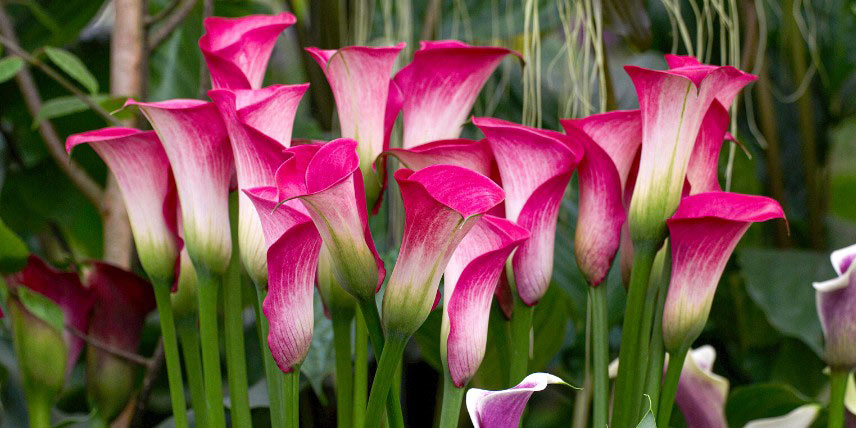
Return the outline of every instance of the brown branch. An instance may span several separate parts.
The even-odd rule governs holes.
[[[161,338],[151,358],[152,363],[148,368],[142,382],[142,387],[139,394],[132,420],[131,426],[136,427],[142,426],[142,416],[146,409],[149,397],[153,388],[155,382],[163,366],[164,360],[164,355],[163,342]]]
[[[132,352],[125,351],[102,341],[85,333],[73,326],[66,324],[65,327],[68,331],[88,344],[103,351],[119,357],[133,363],[147,368],[152,366],[153,360]]]
[[[88,200],[100,211],[102,207],[101,203],[103,192],[100,186],[82,169],[68,158],[62,142],[50,121],[42,120],[39,124],[39,132],[44,140],[49,153],[59,167],[68,177]],[[30,70],[24,66],[15,77],[28,109],[33,117],[37,116],[42,107],[42,101]],[[17,38],[14,31],[14,27],[0,2],[0,33],[5,41],[11,42],[13,46],[17,48]],[[6,45],[11,52],[13,47]]]
[[[180,0],[170,0],[170,2],[154,15],[148,16],[144,19],[144,25],[147,27],[151,26],[159,22],[169,15],[175,8],[179,4]]]
[[[181,0],[181,3],[175,7],[175,9],[168,17],[164,19],[164,23],[149,33],[147,41],[147,49],[149,52],[153,51],[163,43],[184,20],[193,9],[198,0]]]

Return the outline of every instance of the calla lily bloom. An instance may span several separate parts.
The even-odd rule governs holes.
[[[493,158],[486,140],[453,139],[451,140],[441,140],[423,144],[409,149],[391,148],[385,153],[396,157],[406,167],[413,170],[419,170],[432,165],[446,164],[464,167],[489,177],[493,176]]]
[[[459,41],[446,40],[442,41],[422,41],[419,50],[415,52],[413,60],[396,74],[394,81],[405,96],[402,104],[403,124],[403,147],[407,149],[432,141],[457,138],[481,89],[490,75],[506,55],[513,54],[520,57],[519,53],[509,49],[498,47],[471,46]]]
[[[276,41],[281,32],[296,22],[294,15],[285,12],[275,15],[251,15],[238,18],[208,17],[203,22],[206,33],[199,39],[199,47],[207,64],[210,73],[213,88],[240,89],[257,89],[261,87],[269,59]]]
[[[561,379],[556,376],[545,373],[534,373],[527,376],[517,385],[509,389],[497,391],[490,391],[473,388],[466,393],[466,405],[474,428],[516,428],[520,425],[520,421],[527,403],[533,393],[544,390],[550,384],[567,384]]]
[[[270,324],[268,343],[275,361],[283,372],[290,372],[305,359],[311,342],[313,330],[313,290],[322,240],[310,218],[296,201],[277,206],[277,190],[273,187],[261,187],[244,191],[257,209],[266,241],[269,276],[268,291],[263,304],[263,311]]]
[[[723,143],[726,138],[729,121],[728,111],[717,101],[713,101],[702,121],[701,127],[687,168],[687,181],[690,186],[690,195],[707,192],[722,191],[718,179],[718,165],[721,148]]]
[[[761,222],[772,219],[785,217],[780,205],[774,200],[766,197],[722,192],[708,192],[684,198],[674,215],[668,222],[672,259],[671,277],[665,304],[662,327],[665,348],[671,352],[688,348],[701,332],[708,318],[715,291],[728,259],[742,236],[753,222]]]
[[[406,43],[400,43],[394,46],[379,47],[359,46],[350,46],[334,50],[324,50],[312,47],[305,49],[324,71],[335,98],[341,131],[341,137],[358,141],[358,153],[365,186],[370,191],[369,200],[375,200],[381,187],[380,178],[375,175],[372,166],[378,156],[386,147],[387,113],[394,119],[401,105],[397,101],[397,93],[390,94],[391,76],[396,58]]]
[[[125,203],[139,258],[147,274],[154,280],[164,284],[172,284],[177,268],[178,252],[182,245],[177,233],[176,209],[177,205],[175,185],[167,156],[155,132],[118,127],[103,129],[71,135],[66,142],[66,149],[69,153],[80,144],[89,144],[99,155],[115,176]]]
[[[725,403],[729,389],[729,383],[727,379],[712,372],[713,366],[716,356],[716,352],[713,347],[707,345],[690,351],[687,355],[681,373],[675,401],[688,425],[695,428],[727,428],[728,425],[724,415]]]
[[[747,423],[743,428],[806,428],[811,427],[821,410],[820,404],[807,404],[796,408],[781,416],[765,418],[753,420]]]
[[[444,300],[441,336],[441,354],[456,387],[463,388],[476,372],[484,357],[491,301],[499,279],[504,270],[506,260],[514,249],[529,237],[529,233],[509,220],[485,214],[473,227],[460,243],[449,261],[444,273]]]
[[[530,306],[535,305],[546,292],[552,275],[555,232],[560,202],[575,168],[582,157],[583,150],[571,142],[566,135],[532,128],[492,118],[474,118],[473,122],[486,136],[496,160],[506,196],[505,206],[506,218],[529,230],[530,238],[517,249],[512,259],[512,264],[517,291],[523,302]]]
[[[651,70],[633,66],[624,67],[637,89],[643,126],[643,139],[639,170],[629,212],[630,228],[634,241],[648,241],[657,245],[665,236],[665,220],[670,217],[678,206],[682,193],[688,164],[704,117],[714,100],[718,101],[727,109],[739,91],[757,77],[729,66],[717,66],[685,63],[681,66],[665,70]]]
[[[833,266],[838,277],[830,280],[815,283],[817,307],[825,339],[825,359],[832,369],[850,371],[856,366],[856,324],[853,319],[856,314],[856,260],[856,244],[833,252],[831,258]]]
[[[238,187],[242,189],[264,186],[274,186],[274,172],[285,159],[284,149],[290,146],[292,127],[299,103],[309,84],[297,85],[276,85],[256,90],[241,90],[215,89],[207,93],[220,112],[229,135],[236,168]],[[264,286],[267,277],[266,250],[258,214],[245,193],[239,193],[238,238],[242,261],[254,284]]]
[[[155,309],[155,300],[152,286],[147,281],[132,273],[103,262],[94,262],[91,269],[86,276],[86,281],[95,298],[95,302],[91,315],[88,334],[102,343],[130,353],[136,353],[139,346],[140,339],[146,316]],[[86,355],[86,384],[87,394],[97,411],[99,417],[105,421],[111,421],[122,411],[134,389],[137,368],[133,363],[95,346],[89,346]]]
[[[226,129],[218,111],[213,103],[196,100],[178,99],[160,102],[139,102],[130,100],[125,104],[138,106],[156,131],[165,151],[174,175],[180,201],[185,240],[191,258],[214,272],[223,274],[228,266],[231,253],[231,240],[229,223],[228,194],[233,168],[233,158]]]
[[[462,167],[447,165],[434,165],[415,172],[407,169],[399,169],[394,176],[399,185],[405,209],[405,229],[399,256],[384,294],[383,305],[383,320],[385,331],[407,337],[416,331],[422,324],[437,301],[440,278],[455,250],[482,215],[501,202],[504,196],[502,189],[487,177]]]
[[[383,282],[386,272],[382,261],[377,252],[369,229],[362,175],[359,170],[360,161],[356,151],[357,142],[351,139],[336,139],[324,145],[306,145],[296,146],[286,151],[292,156],[282,164],[276,173],[276,183],[279,193],[279,200],[299,198],[308,211],[332,257],[334,274],[343,288],[356,298],[363,301],[371,300]]]

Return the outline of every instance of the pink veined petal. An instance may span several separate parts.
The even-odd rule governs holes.
[[[624,67],[634,83],[639,100],[643,126],[643,139],[639,171],[629,212],[630,227],[634,240],[660,241],[665,235],[664,220],[670,217],[678,205],[685,181],[687,167],[703,118],[713,101],[717,100],[727,107],[742,87],[754,80],[755,76],[740,71],[732,67],[702,65],[681,67],[668,70],[651,70],[633,66]]]
[[[473,227],[460,243],[449,261],[444,274],[444,301],[443,325],[441,336],[441,351],[456,387],[463,388],[476,372],[484,357],[491,301],[499,279],[504,270],[506,260],[514,249],[529,237],[529,233],[509,220],[485,214]]]
[[[277,168],[287,157],[283,151],[290,143],[292,125],[300,100],[309,85],[279,85],[257,90],[241,90],[215,89],[208,92],[209,96],[217,107],[228,131],[237,174],[237,184],[240,189],[274,185],[274,175]],[[242,262],[254,283],[261,286],[267,279],[266,252],[260,223],[255,209],[245,194],[239,193],[238,236]]]
[[[13,289],[19,286],[23,286],[44,296],[54,302],[62,309],[65,319],[65,323],[82,332],[88,331],[91,310],[95,301],[91,291],[82,285],[80,279],[76,273],[59,271],[50,266],[38,257],[34,255],[30,255],[26,267],[8,278],[8,286]],[[84,346],[84,340],[67,330],[62,333],[68,348],[68,361],[66,371],[66,375],[70,374]]]
[[[92,270],[86,274],[87,287],[93,294],[95,303],[91,312],[88,334],[101,342],[129,352],[137,352],[146,316],[155,309],[155,300],[151,284],[133,273],[104,262],[92,262]]]
[[[702,121],[701,127],[687,168],[687,180],[690,185],[690,195],[695,194],[722,190],[718,180],[718,162],[721,149],[729,123],[729,117],[728,112],[718,101],[714,101]]]
[[[518,248],[513,257],[512,262],[518,294],[527,305],[534,305],[546,293],[552,273],[555,232],[560,202],[575,168],[582,156],[583,151],[569,140],[566,135],[532,128],[496,119],[486,118],[474,118],[473,122],[486,136],[498,165],[499,173],[506,196],[505,206],[506,218],[529,230],[530,238]]]
[[[310,218],[287,204],[277,207],[276,188],[252,188],[244,191],[258,211],[267,242],[267,260],[269,273],[268,292],[263,303],[263,311],[270,324],[268,343],[275,361],[282,372],[290,372],[305,359],[310,346],[313,332],[313,290],[322,240]]]
[[[139,102],[129,99],[125,105],[138,105],[157,133],[173,171],[180,201],[185,240],[191,257],[215,272],[223,273],[228,265],[231,252],[231,240],[229,222],[228,195],[233,169],[233,157],[226,128],[214,103],[182,99],[158,102]]]
[[[679,380],[675,403],[680,408],[688,426],[696,428],[727,428],[727,422],[725,418],[725,401],[728,395],[729,383],[727,379],[712,372],[713,365],[716,355],[714,348],[706,345],[688,352]]]
[[[541,391],[551,384],[566,384],[563,380],[553,375],[545,373],[534,373],[529,375],[517,385],[509,389],[497,391],[490,391],[473,388],[466,393],[466,405],[474,428],[515,428],[519,426],[522,415],[528,400],[534,392]]]
[[[412,334],[426,319],[435,302],[440,279],[453,252],[474,225],[480,216],[503,200],[503,191],[488,178],[465,168],[449,165],[434,165],[416,172],[406,169],[397,170],[394,176],[400,187],[405,211],[405,228],[400,252],[386,289],[383,302],[383,321],[386,331],[407,335]]]
[[[703,66],[700,62],[695,56],[688,55],[665,54],[665,58],[668,68],[671,69],[688,66]]]
[[[397,157],[408,169],[419,170],[432,165],[446,164],[460,166],[474,171],[486,176],[490,176],[492,172],[493,160],[487,140],[452,139],[436,141],[420,145],[409,149],[393,148],[384,153]]]
[[[728,259],[742,236],[751,224],[777,218],[784,218],[784,214],[778,202],[766,197],[722,192],[708,192],[684,198],[673,217],[667,221],[671,246],[672,262],[671,278],[664,309],[663,324],[664,343],[667,350],[673,351],[682,346],[689,346],[698,336],[706,323],[715,291]]]
[[[356,151],[357,142],[351,139],[336,139],[322,146],[314,145],[295,146],[287,151],[291,156],[276,172],[276,183],[280,200],[299,198],[308,211],[331,254],[334,262],[333,270],[340,284],[352,295],[360,299],[371,299],[382,284],[386,273],[383,263],[377,252],[369,229],[362,175],[359,170],[359,158]]]
[[[856,365],[856,330],[854,320],[856,312],[856,263],[851,263],[856,257],[856,244],[840,249],[832,253],[832,263],[839,276],[833,279],[821,282],[815,282],[813,285],[816,290],[816,304],[825,340],[825,361],[834,369],[852,370]]]
[[[126,128],[106,128],[68,136],[65,149],[70,153],[78,145],[89,144],[99,155],[115,176],[123,197],[138,254],[148,276],[164,283],[172,283],[178,260],[178,253],[181,243],[177,235],[175,200],[176,194],[175,184],[167,157],[155,132]]]
[[[199,45],[209,69],[213,88],[240,89],[257,89],[261,87],[268,61],[276,41],[281,32],[296,22],[294,15],[285,12],[275,15],[251,15],[238,18],[208,17],[204,20],[205,34],[199,39]]]
[[[566,129],[566,133],[584,148],[584,155],[577,167],[579,186],[579,210],[574,242],[574,252],[578,266],[591,286],[598,286],[606,276],[620,245],[622,228],[626,218],[622,195],[622,185],[618,171],[607,152],[585,133],[572,126]]]
[[[394,81],[406,96],[402,105],[404,131],[403,138],[403,147],[407,149],[432,141],[457,138],[481,89],[488,78],[506,55],[511,54],[521,56],[515,51],[499,47],[470,46],[458,41],[423,41],[419,50],[415,52],[412,62],[397,73]]]

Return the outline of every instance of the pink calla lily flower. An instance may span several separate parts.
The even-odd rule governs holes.
[[[718,178],[718,163],[722,145],[728,134],[729,118],[728,111],[717,101],[713,101],[702,121],[701,127],[687,168],[687,182],[689,183],[691,195],[708,192],[722,191]]]
[[[290,372],[304,360],[309,349],[313,332],[313,291],[322,239],[310,218],[299,202],[290,201],[278,206],[277,189],[273,187],[260,187],[244,191],[257,209],[266,241],[269,276],[268,292],[263,304],[263,311],[270,324],[268,343],[275,361],[283,372]]]
[[[833,252],[831,258],[833,266],[838,277],[830,280],[815,283],[817,307],[825,339],[825,360],[833,369],[851,371],[856,365],[856,330],[854,326],[853,317],[856,312],[856,259],[856,244]]]
[[[157,133],[168,159],[174,175],[180,202],[185,241],[191,258],[216,273],[224,273],[229,263],[231,252],[231,240],[229,223],[228,194],[233,168],[233,156],[225,126],[216,107],[213,103],[196,100],[178,99],[160,102],[138,102],[130,99],[125,104],[138,106]]]
[[[369,228],[365,196],[356,141],[351,139],[336,139],[324,145],[302,145],[293,147],[286,152],[292,156],[280,166],[275,175],[279,201],[299,198],[308,211],[332,257],[334,274],[342,287],[357,299],[364,301],[372,299],[383,282],[386,273],[383,263],[376,250]]]
[[[482,215],[501,202],[504,196],[502,189],[487,177],[462,167],[447,165],[435,165],[416,171],[405,169],[396,171],[395,178],[399,185],[405,209],[405,230],[399,255],[385,291],[383,302],[383,322],[386,332],[408,337],[419,328],[437,302],[440,279],[449,261],[459,244],[474,226]]]
[[[459,166],[470,169],[483,175],[490,177],[494,175],[494,161],[486,140],[452,139],[450,140],[441,140],[423,144],[409,149],[392,148],[384,153],[396,157],[406,167],[413,170],[419,170],[432,165],[446,164]]]
[[[70,135],[66,142],[66,149],[69,153],[80,144],[89,144],[99,155],[115,176],[124,200],[138,255],[146,273],[163,284],[171,284],[176,273],[178,260],[178,253],[183,244],[177,233],[177,220],[176,216],[177,198],[175,185],[167,156],[155,132],[116,127]]]
[[[729,383],[727,379],[714,373],[712,369],[716,356],[716,352],[713,347],[706,345],[690,351],[687,355],[681,373],[675,400],[676,405],[680,408],[688,426],[696,428],[727,428],[728,424],[725,418],[725,404],[729,389]]]
[[[666,70],[651,70],[633,66],[624,67],[636,87],[642,119],[643,139],[639,170],[630,206],[629,217],[630,230],[634,241],[649,241],[654,245],[665,239],[665,220],[671,217],[680,202],[688,165],[703,119],[714,100],[728,108],[740,89],[757,78],[733,67],[691,64],[685,59],[680,66]]]
[[[284,149],[290,146],[293,121],[300,101],[309,84],[297,85],[276,85],[256,90],[239,90],[217,89],[209,91],[209,96],[217,107],[228,131],[236,168],[238,187],[242,189],[275,185],[274,175],[277,168],[285,159]],[[258,215],[247,195],[241,192],[239,198],[238,239],[243,264],[254,283],[262,287],[267,282],[266,248]]]
[[[419,50],[415,52],[413,60],[396,74],[394,81],[405,96],[402,107],[404,133],[403,138],[403,148],[408,149],[432,141],[457,138],[460,134],[461,128],[467,119],[478,95],[488,78],[506,55],[511,54],[521,57],[519,53],[509,49],[498,47],[471,46],[459,41],[445,40],[441,41],[422,41]]]
[[[514,249],[528,238],[529,233],[509,220],[485,214],[473,227],[460,243],[449,261],[444,274],[444,300],[441,336],[441,355],[455,385],[460,388],[464,387],[476,372],[484,356],[486,343],[491,301],[508,257]]]
[[[473,388],[466,393],[466,405],[474,428],[518,428],[526,405],[533,392],[543,391],[550,384],[567,384],[561,379],[556,376],[545,373],[533,373],[524,378],[519,384],[509,389],[497,391],[490,391]]]
[[[505,204],[506,218],[529,230],[530,238],[518,248],[512,258],[512,263],[517,292],[525,304],[532,306],[546,293],[552,274],[556,224],[561,200],[575,168],[583,155],[583,151],[563,134],[531,128],[497,119],[485,118],[474,118],[473,122],[486,136],[496,160],[506,198]]]
[[[761,222],[772,219],[785,217],[780,205],[774,200],[766,197],[722,192],[708,192],[684,198],[674,215],[668,222],[672,259],[671,277],[665,304],[662,327],[665,348],[671,352],[688,348],[701,332],[708,318],[715,291],[728,259],[742,236],[753,222]]]
[[[208,66],[213,88],[240,89],[257,89],[261,88],[268,62],[276,41],[281,32],[296,22],[295,16],[287,12],[274,15],[251,15],[238,18],[209,17],[204,20],[205,34],[199,39],[199,47]]]

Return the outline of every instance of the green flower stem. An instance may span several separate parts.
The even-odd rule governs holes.
[[[651,335],[649,350],[649,357],[644,390],[644,394],[649,396],[652,403],[658,403],[662,382],[664,359],[665,352],[663,342],[662,320],[671,272],[671,265],[670,248],[667,243],[655,259],[655,270],[652,274],[652,278],[657,282],[656,310]],[[656,418],[658,409],[654,408],[653,411]],[[663,261],[659,262],[661,256]]]
[[[181,347],[190,390],[191,404],[194,411],[195,421],[197,426],[208,426],[207,407],[205,396],[199,340],[198,332],[195,327],[195,319],[189,319],[179,322],[177,329],[179,340]]]
[[[643,242],[634,244],[634,259],[628,293],[619,354],[620,361],[614,399],[612,426],[623,427],[633,425],[631,421],[637,414],[643,399],[641,395],[637,394],[637,385],[641,386],[640,378],[645,375],[636,370],[642,353],[647,354],[647,350],[640,347],[641,330],[648,291],[649,278],[656,250],[653,245]],[[649,329],[645,334],[651,334]]]
[[[460,388],[456,387],[447,370],[444,370],[445,374],[444,378],[442,404],[439,428],[455,428],[459,426],[459,417],[465,389],[464,386]]]
[[[286,423],[285,428],[300,428],[299,410],[300,382],[300,365],[295,365],[290,372],[284,374],[283,383],[283,395],[286,406],[284,410]]]
[[[26,391],[25,394],[27,402],[28,416],[30,428],[51,428],[51,400],[43,394],[34,393],[33,391]]]
[[[831,387],[830,401],[828,408],[828,428],[843,428],[844,424],[845,410],[844,405],[846,388],[849,375],[848,370],[833,369],[830,377]]]
[[[237,251],[233,251],[232,258],[223,287],[224,312],[224,331],[228,385],[231,405],[230,414],[232,422],[235,427],[249,427],[253,425],[250,414],[243,323],[242,286],[240,264]]]
[[[375,355],[383,355],[384,347],[384,336],[379,314],[376,305],[373,301],[358,301],[360,310],[362,313],[372,346],[375,351]],[[404,428],[403,416],[400,404],[400,387],[395,388],[386,388],[389,392],[386,403],[388,414],[390,428]],[[396,377],[397,366],[394,371],[390,373],[390,383],[397,379],[400,385],[400,376]],[[376,425],[367,424],[366,427],[372,427]],[[375,380],[377,380],[377,371],[375,375]],[[374,391],[374,382],[371,390]]]
[[[668,367],[664,381],[660,400],[657,421],[658,428],[667,428],[669,424],[681,373],[689,347],[685,346],[672,355],[670,355]]]
[[[91,420],[91,423],[89,424],[89,428],[107,428],[110,426],[109,422],[99,415],[95,415]]]
[[[165,360],[174,419],[176,428],[187,428],[186,405],[175,324],[170,298],[170,285],[154,283],[153,287],[161,328]]]
[[[368,334],[363,315],[359,307],[356,312],[355,327],[354,354],[354,371],[353,394],[353,415],[352,420],[353,428],[363,428],[368,391]]]
[[[510,259],[506,265],[506,270],[514,301],[514,306],[510,322],[511,334],[511,353],[509,377],[507,386],[511,387],[520,382],[528,373],[528,368],[530,353],[530,339],[534,307],[529,306],[523,302],[518,293]]]
[[[275,428],[282,428],[285,424],[285,416],[284,412],[285,404],[283,397],[283,379],[284,375],[279,369],[274,360],[267,341],[269,327],[268,322],[262,311],[262,306],[265,296],[265,292],[262,288],[256,287],[257,298],[254,303],[254,308],[256,316],[256,322],[266,379],[269,397],[271,422],[271,426]]]
[[[592,348],[593,403],[593,428],[605,428],[608,423],[609,387],[608,367],[609,361],[608,326],[606,291],[606,283],[596,287],[589,287],[589,295],[591,300],[592,322],[591,340]]]
[[[332,316],[333,336],[335,352],[336,375],[337,423],[337,427],[342,428],[349,428],[352,426],[353,408],[353,386],[354,380],[351,356],[351,326],[353,317],[348,316],[344,316],[333,311]]]
[[[391,336],[383,348],[372,385],[365,418],[365,427],[380,427],[380,423],[383,413],[383,405],[386,398],[391,396],[389,392],[396,378],[395,374],[402,359],[404,349],[409,338],[398,336]],[[394,419],[394,409],[388,409],[390,416],[389,418],[392,425]],[[400,408],[396,402],[394,407]],[[389,400],[386,400],[388,405]]]
[[[218,326],[218,315],[217,311],[218,295],[222,280],[220,276],[212,272],[206,272],[205,267],[197,266],[200,332],[206,401],[208,409],[209,425],[214,428],[225,428],[225,412],[223,404],[222,378],[220,368],[220,356]]]

